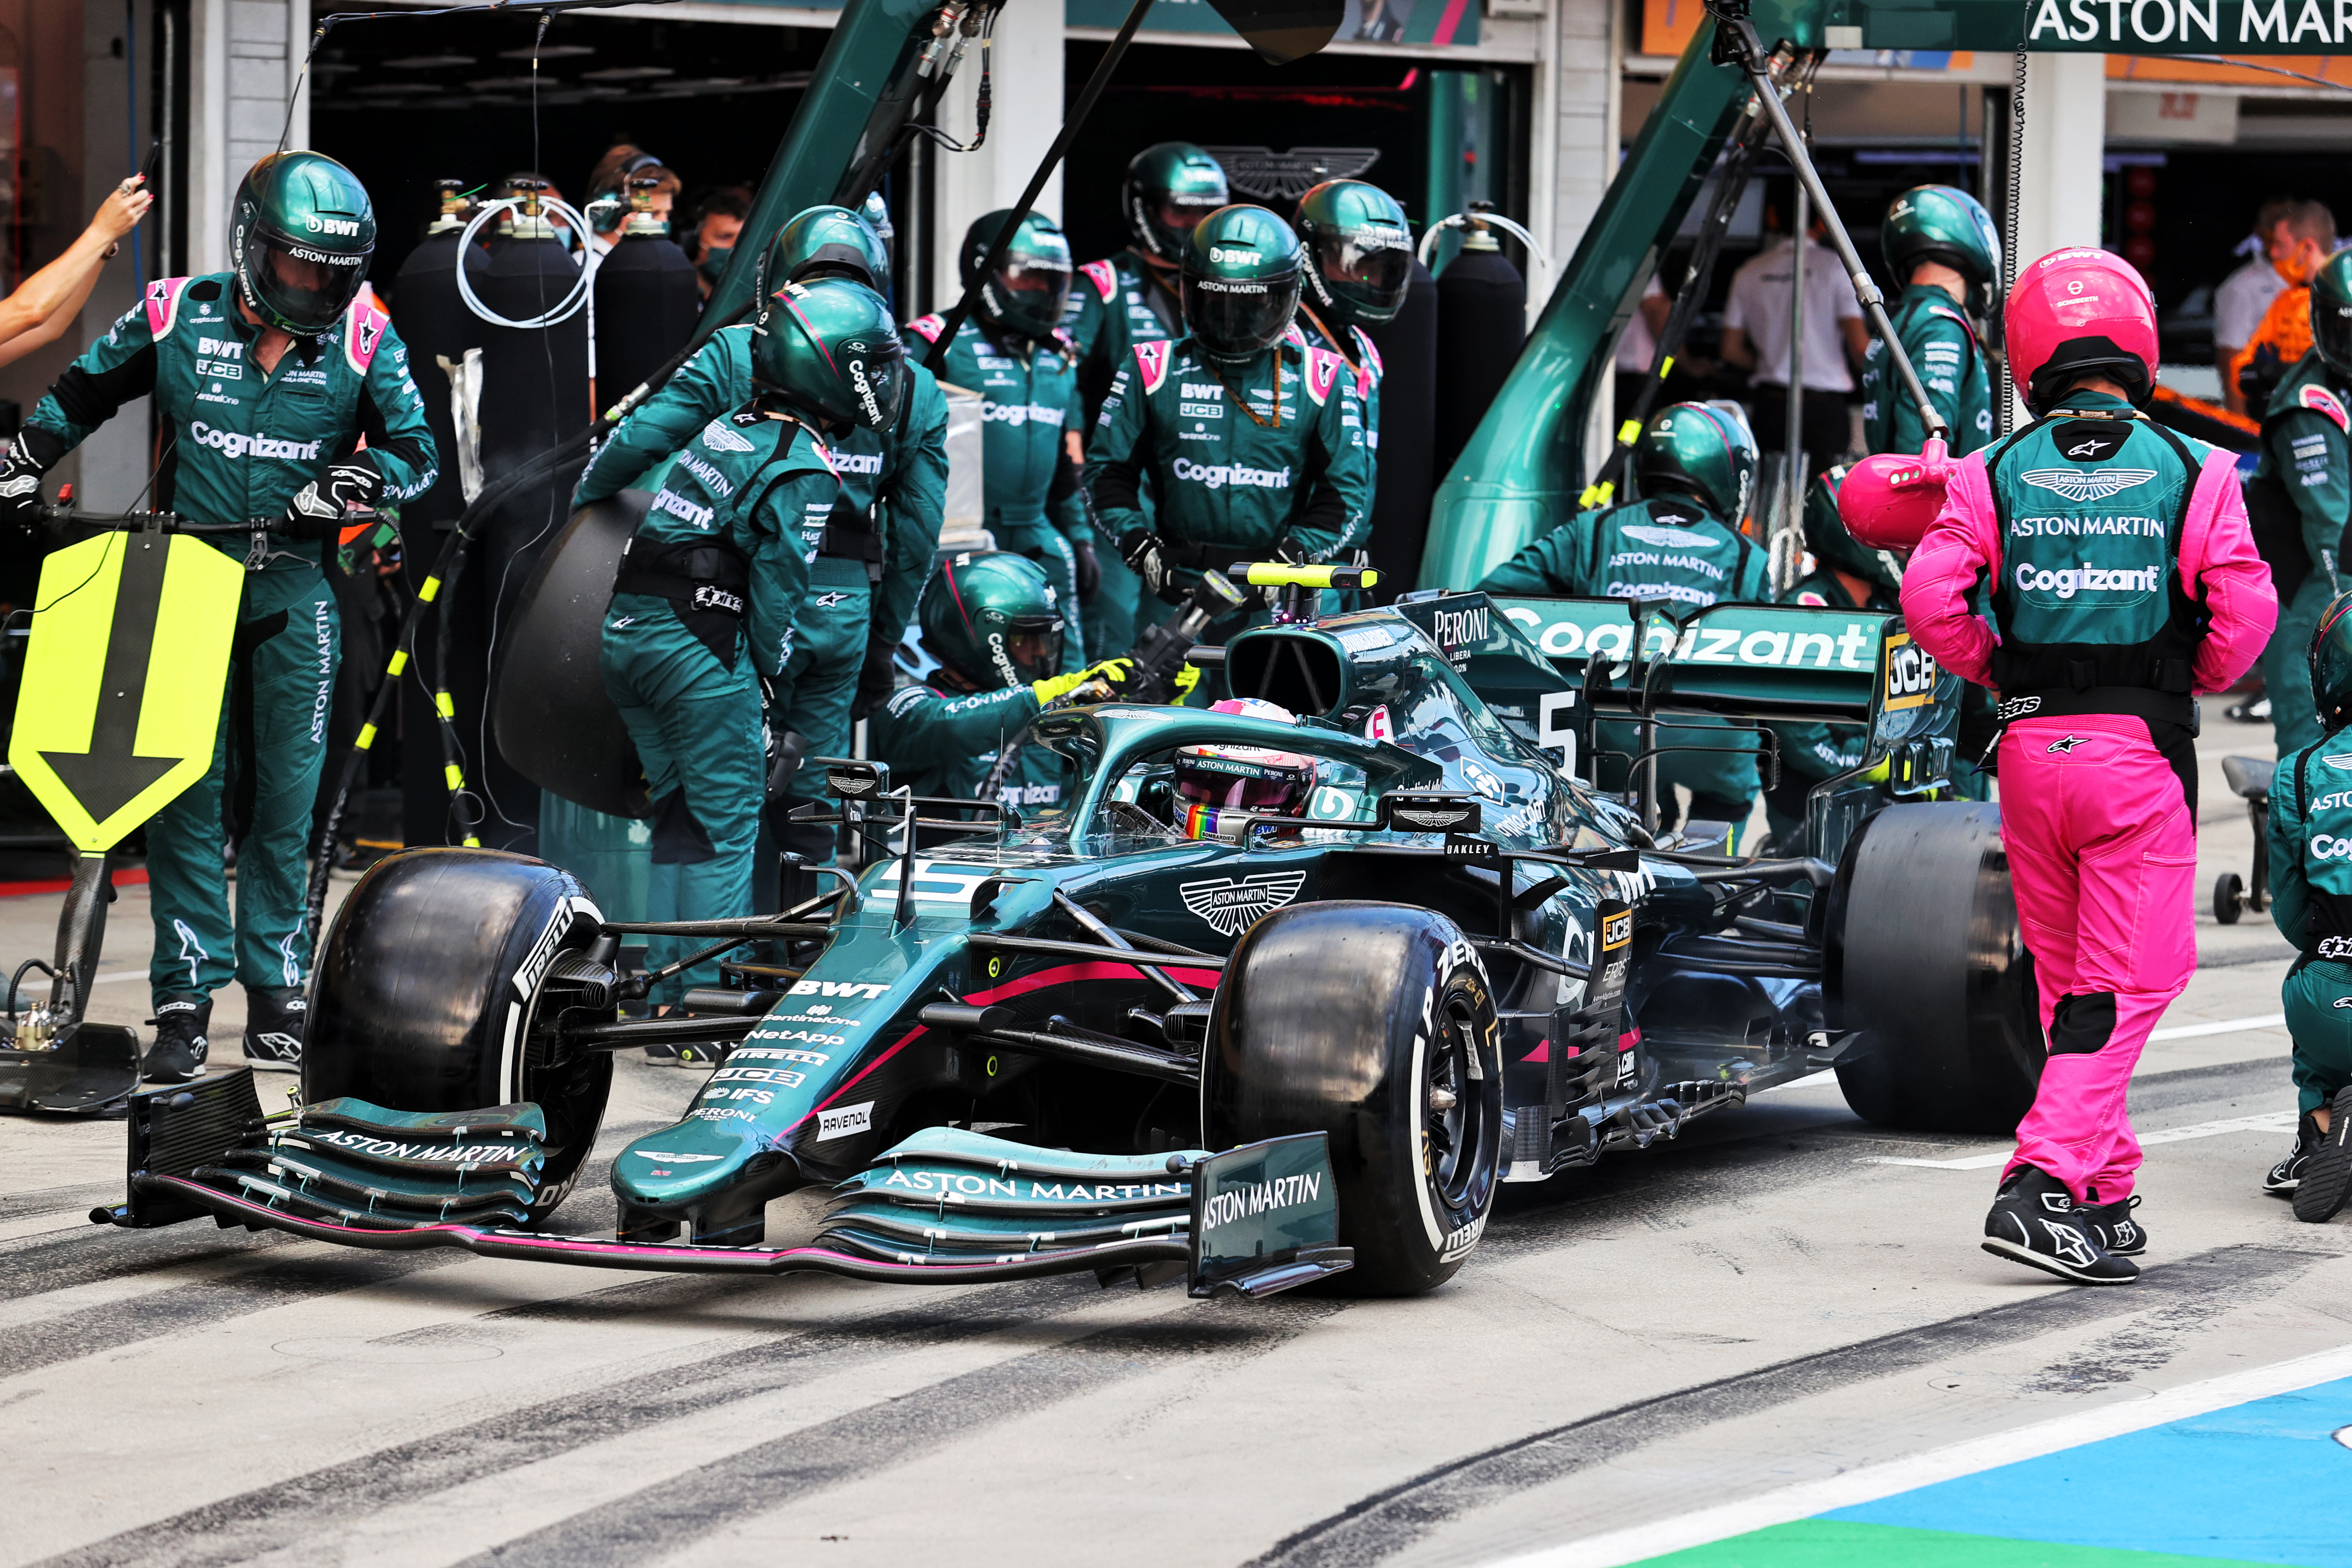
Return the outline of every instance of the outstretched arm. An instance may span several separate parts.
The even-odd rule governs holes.
[[[0,302],[0,367],[60,338],[79,312],[117,242],[131,232],[152,205],[153,195],[138,185],[142,176],[135,176],[109,195],[86,229],[59,258],[39,269]]]

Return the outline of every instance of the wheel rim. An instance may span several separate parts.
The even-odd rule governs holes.
[[[1479,1172],[1479,1154],[1487,1105],[1475,1059],[1478,1047],[1475,1016],[1468,997],[1457,993],[1448,995],[1439,1012],[1436,1033],[1427,1060],[1422,1090],[1426,1107],[1427,1173],[1444,1205],[1457,1209],[1469,1205]]]

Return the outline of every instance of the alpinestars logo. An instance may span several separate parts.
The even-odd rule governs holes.
[[[2079,745],[2084,743],[2084,738],[2069,734],[2062,739],[2050,744],[2046,749],[2049,753],[2071,755],[2072,752]]]
[[[2066,500],[2079,503],[2101,500],[2157,478],[2155,471],[2142,468],[2120,468],[2087,471],[2066,468],[2045,468],[2024,471],[2021,476],[2026,483],[2052,491]]]
[[[2082,1267],[2088,1267],[2096,1260],[2087,1241],[2074,1226],[2046,1220],[2042,1221],[2050,1238],[2053,1253],[2061,1259]]]
[[[1223,935],[1236,936],[1264,915],[1295,900],[1303,886],[1307,873],[1299,870],[1257,874],[1238,880],[1223,878],[1181,884],[1179,893],[1187,908]]]

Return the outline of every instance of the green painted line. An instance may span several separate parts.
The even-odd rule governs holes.
[[[2059,1544],[1976,1534],[1929,1531],[1829,1520],[1808,1520],[1775,1526],[1713,1543],[1643,1561],[1643,1568],[2276,1568],[2241,1560]]]

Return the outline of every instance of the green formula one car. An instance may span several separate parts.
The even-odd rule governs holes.
[[[93,1217],[143,1226],[203,1215],[366,1247],[461,1247],[487,1254],[612,1267],[960,1281],[1078,1270],[1259,1294],[1334,1276],[1337,1289],[1410,1294],[1446,1280],[1475,1248],[1501,1182],[1536,1180],[1663,1137],[1766,1086],[1832,1067],[1862,1115],[1901,1127],[2000,1129],[2029,1104],[2042,1058],[1993,806],[1946,801],[1937,676],[1889,615],[1790,607],[1712,607],[1447,595],[1314,621],[1302,591],[1276,622],[1195,653],[1233,691],[1297,717],[1114,703],[1045,713],[1031,737],[1068,759],[1076,785],[1053,811],[908,796],[871,763],[829,764],[849,833],[875,846],[863,871],[802,872],[818,890],[776,919],[649,927],[606,922],[572,875],[528,858],[462,849],[411,849],[371,868],[339,911],[319,963],[299,1110],[265,1119],[242,1071],[135,1099],[128,1201]],[[1649,832],[1641,810],[1590,784],[1596,765],[1643,774],[1693,713],[1710,744],[1771,722],[1861,725],[1863,762],[1811,789],[1801,842],[1764,858],[1726,856],[1724,837]],[[672,1124],[627,1143],[613,1165],[618,1227],[607,1237],[549,1229],[598,1131],[615,1048],[714,1036],[736,1043]],[[771,954],[730,968],[739,990],[691,993],[692,1017],[622,1019],[621,940],[651,930]],[[1312,790],[1303,812],[1197,811],[1174,787],[1181,758],[1274,752],[1306,760]],[[768,1201],[814,1183],[835,1194],[819,1232],[803,1245],[768,1245]],[[1635,753],[1595,757],[1595,742],[1630,733]]]

